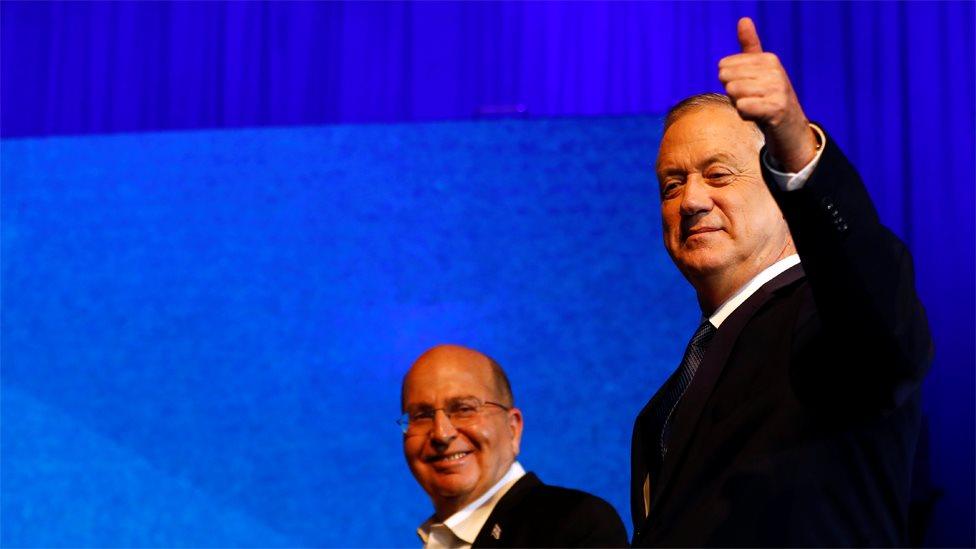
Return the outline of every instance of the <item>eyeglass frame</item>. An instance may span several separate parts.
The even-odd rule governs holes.
[[[417,434],[425,434],[434,428],[434,420],[438,411],[443,411],[449,422],[455,427],[459,425],[448,411],[448,408],[466,399],[471,399],[479,403],[470,419],[474,419],[480,416],[484,407],[488,405],[493,405],[507,412],[512,410],[515,406],[507,406],[497,402],[485,400],[473,396],[471,397],[462,397],[455,399],[452,403],[447,406],[437,408],[427,409],[423,411],[424,415],[429,414],[430,426],[426,431],[414,433]],[[410,419],[411,413],[406,411],[395,421],[400,427],[404,435],[408,434],[408,430],[411,422]]]

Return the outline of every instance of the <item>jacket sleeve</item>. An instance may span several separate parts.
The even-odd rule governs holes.
[[[883,226],[859,175],[829,135],[820,162],[802,189],[783,192],[763,165],[763,175],[789,226],[813,295],[812,306],[799,314],[795,333],[792,381],[798,396],[812,404],[834,407],[841,405],[887,410],[901,405],[917,388],[931,361],[933,346],[925,314],[915,290],[912,260],[907,248],[890,230]]]

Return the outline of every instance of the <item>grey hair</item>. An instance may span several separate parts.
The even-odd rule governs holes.
[[[671,126],[684,116],[703,109],[707,107],[715,107],[726,108],[738,113],[732,100],[727,95],[711,92],[707,92],[690,96],[678,102],[667,111],[664,122],[663,133],[667,131]],[[765,136],[756,124],[752,123],[761,143],[765,143]]]

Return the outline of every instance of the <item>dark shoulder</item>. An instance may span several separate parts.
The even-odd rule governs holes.
[[[526,501],[530,501],[541,508],[548,509],[552,511],[562,511],[567,512],[579,509],[592,509],[615,513],[614,509],[608,502],[597,496],[580,490],[544,484],[540,484],[526,495]]]
[[[614,507],[602,498],[580,490],[542,484],[541,483],[527,492],[519,507],[524,519],[524,523],[532,529],[532,533],[527,534],[527,540],[534,540],[538,546],[598,547],[618,547],[627,545],[627,535],[623,523]]]

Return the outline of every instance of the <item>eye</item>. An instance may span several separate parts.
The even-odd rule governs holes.
[[[418,422],[429,421],[433,419],[435,411],[431,410],[420,410],[410,414],[409,419],[410,422]]]
[[[477,413],[478,407],[471,403],[459,403],[452,406],[450,410],[450,415],[453,417],[466,418],[471,417]]]
[[[718,167],[713,168],[709,168],[704,174],[705,178],[712,181],[720,181],[732,176],[733,174],[730,169]]]
[[[661,187],[661,194],[662,198],[670,198],[674,196],[677,192],[681,184],[681,180],[673,178],[664,181]]]

